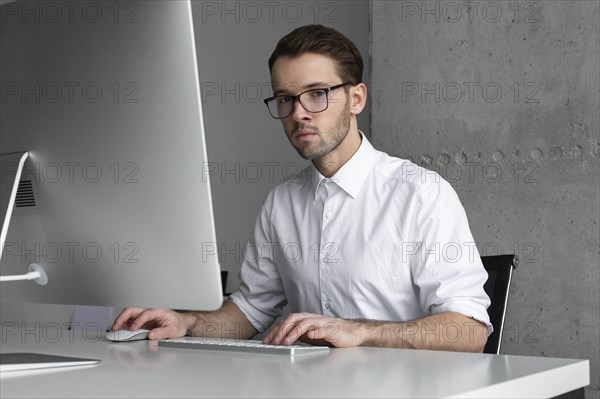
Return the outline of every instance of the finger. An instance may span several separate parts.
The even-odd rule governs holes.
[[[296,314],[284,323],[279,330],[275,339],[276,344],[289,345],[296,341],[309,330],[311,325],[317,323],[312,314]]]
[[[303,319],[296,322],[292,328],[288,329],[287,334],[281,338],[281,343],[284,345],[291,345],[305,335],[316,329],[319,329],[319,322],[315,319],[311,317],[307,317]]]
[[[114,321],[111,327],[112,331],[123,329],[127,329],[130,325],[132,320],[136,319],[144,310],[140,308],[125,308],[117,317]]]
[[[272,325],[263,339],[263,343],[266,344],[280,345],[285,337],[295,326],[299,322],[309,317],[313,317],[318,316],[313,314],[307,313],[290,313],[282,320]]]
[[[265,344],[275,344],[274,341],[276,336],[277,336],[281,323],[276,323],[269,328],[265,336],[264,337],[262,342]]]
[[[167,318],[166,314],[168,311],[161,309],[148,309],[141,312],[135,319],[131,321],[129,328],[131,330],[136,330],[142,328],[148,328],[156,326],[162,326]]]
[[[274,345],[281,345],[282,341],[289,331],[294,328],[295,324],[294,322],[285,320],[278,324],[273,330],[271,338],[271,343]]]
[[[272,339],[273,335],[272,330],[273,332],[273,327],[272,327],[268,329],[265,335],[262,340],[262,343],[268,345],[272,343]]]
[[[283,345],[291,344],[299,339],[304,342],[310,343],[314,345],[329,345],[338,346],[341,330],[338,319],[327,318],[320,315],[314,315],[311,317],[306,317],[297,323],[294,327],[294,329],[289,331],[287,336],[283,338],[282,343]]]

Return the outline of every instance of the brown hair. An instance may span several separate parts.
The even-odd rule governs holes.
[[[362,82],[363,62],[361,55],[356,45],[345,36],[336,30],[322,25],[306,25],[296,29],[280,39],[269,59],[268,63],[271,74],[273,65],[277,59],[282,56],[293,57],[299,56],[305,53],[314,53],[326,56],[333,60],[336,65],[340,78],[345,82],[350,82],[355,85]]]

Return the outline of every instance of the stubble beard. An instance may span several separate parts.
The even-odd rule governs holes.
[[[300,144],[300,145],[295,144],[289,136],[290,141],[301,157],[308,160],[318,160],[337,148],[346,137],[350,128],[350,117],[349,104],[343,111],[332,130],[329,132],[324,134],[320,129],[300,124],[296,128],[294,131],[307,128],[317,134],[320,139],[316,142],[309,142],[304,145]]]

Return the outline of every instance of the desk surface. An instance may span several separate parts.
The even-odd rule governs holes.
[[[296,359],[281,356],[158,348],[156,342],[112,343],[93,334],[78,331],[40,330],[20,332],[3,331],[0,352],[33,352],[102,359],[102,364],[84,368],[17,373],[1,373],[0,397],[198,397],[429,397],[551,397],[589,385],[589,360],[583,360],[373,348],[333,349],[330,354]]]

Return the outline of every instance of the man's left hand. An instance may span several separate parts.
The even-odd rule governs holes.
[[[361,345],[360,331],[361,323],[359,322],[337,318],[332,318],[321,315],[308,313],[292,313],[282,320],[273,325],[269,330],[263,340],[263,344],[280,345],[290,345],[298,340],[315,345],[322,345],[338,347],[352,347]]]

